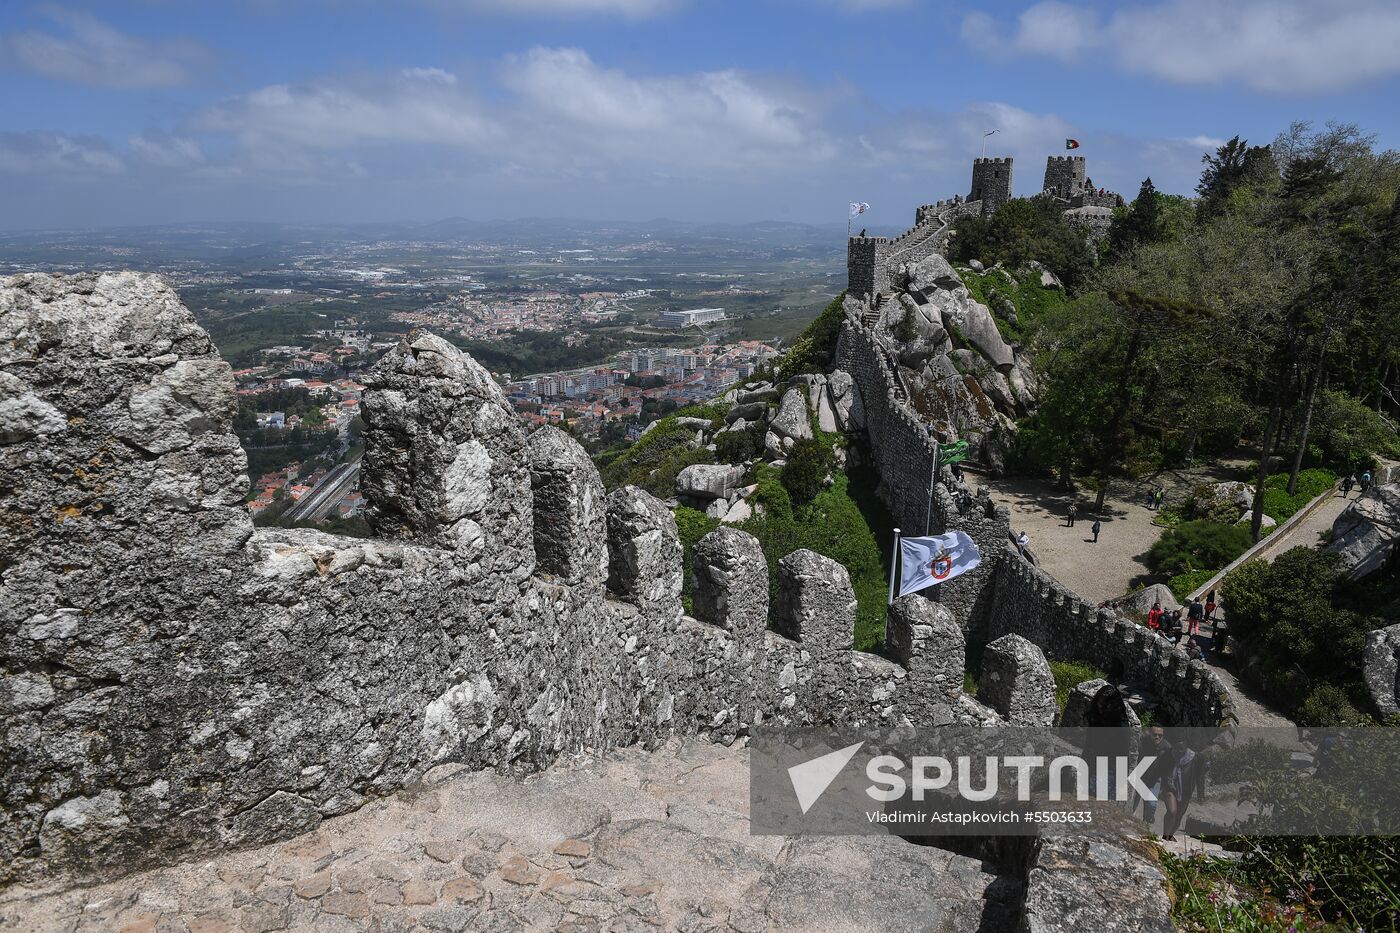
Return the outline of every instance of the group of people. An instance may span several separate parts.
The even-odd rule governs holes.
[[[1353,488],[1359,486],[1361,496],[1365,495],[1373,481],[1372,474],[1368,471],[1364,471],[1358,476],[1350,473],[1342,479],[1341,484],[1343,498],[1347,498]]]
[[[1213,641],[1216,633],[1216,613],[1218,606],[1216,595],[1213,589],[1203,601],[1198,597],[1193,597],[1184,609],[1164,610],[1159,601],[1155,601],[1147,615],[1147,625],[1149,629],[1163,633],[1178,644],[1184,636],[1188,639],[1187,653],[1195,659],[1203,656],[1199,645],[1194,638],[1199,635],[1202,623],[1209,622],[1211,627],[1211,636]]]

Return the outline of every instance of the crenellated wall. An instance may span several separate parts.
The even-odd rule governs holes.
[[[1238,720],[1229,691],[1210,668],[1199,660],[1193,660],[1165,637],[1111,611],[1099,609],[1077,596],[1030,562],[1013,546],[1004,545],[997,565],[988,634],[991,639],[1014,632],[1039,645],[1050,659],[1087,661],[1104,670],[1113,682],[1130,682],[1144,686],[1157,696],[1165,723],[1195,726],[1214,726]]]
[[[386,355],[366,378],[364,484],[373,501],[371,540],[251,526],[243,507],[247,463],[230,426],[236,407],[231,370],[172,292],[153,275],[121,274],[0,278],[0,564],[0,884],[68,872],[88,878],[292,835],[409,784],[439,762],[526,772],[580,749],[659,741],[678,732],[730,741],[754,724],[995,723],[998,717],[961,693],[962,635],[945,608],[897,604],[890,617],[888,659],[851,650],[856,602],[844,567],[808,551],[780,562],[779,599],[768,606],[767,568],[756,540],[730,528],[714,533],[696,550],[696,620],[681,614],[681,549],[673,517],[661,502],[630,486],[605,497],[595,467],[576,442],[552,428],[528,436],[490,375],[444,340],[419,332]]]

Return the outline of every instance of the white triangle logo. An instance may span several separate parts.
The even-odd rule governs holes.
[[[802,812],[804,816],[827,789],[850,760],[865,745],[863,741],[789,768],[788,772]]]

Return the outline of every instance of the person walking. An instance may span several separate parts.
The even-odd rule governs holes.
[[[1372,482],[1372,477],[1371,472],[1367,471],[1362,473],[1359,484],[1360,490],[1360,495],[1364,496]]]
[[[1198,597],[1192,599],[1187,612],[1188,630],[1189,635],[1196,636],[1199,632],[1200,624],[1204,616],[1204,607]]]
[[[1097,544],[1101,530],[1101,521],[1097,516],[1091,528],[1093,536],[1093,542]]]
[[[1211,590],[1206,597],[1204,608],[1205,614],[1205,620],[1210,622],[1213,627],[1215,612],[1217,607],[1215,590]]]
[[[1163,800],[1166,810],[1163,831],[1163,839],[1172,840],[1182,824],[1192,798],[1199,793],[1203,793],[1205,786],[1204,761],[1183,741],[1173,750],[1175,760],[1170,774],[1162,784]]]
[[[1150,790],[1152,799],[1141,796],[1134,791],[1130,800],[1130,814],[1135,811],[1139,802],[1142,806],[1143,818],[1149,827],[1153,825],[1161,797],[1162,785],[1170,775],[1175,758],[1171,745],[1166,739],[1165,730],[1160,725],[1147,728],[1140,751],[1141,759],[1153,759],[1143,773],[1141,780],[1142,785]]]
[[[1067,516],[1067,521],[1068,527],[1074,527],[1077,515],[1077,504],[1071,503],[1068,509]]]
[[[1165,491],[1165,487],[1159,487],[1155,494],[1155,510],[1160,511],[1164,503]]]
[[[1344,499],[1348,497],[1356,481],[1354,475],[1348,474],[1341,480],[1341,487]]]

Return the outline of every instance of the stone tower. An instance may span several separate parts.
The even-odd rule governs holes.
[[[1086,173],[1085,156],[1048,156],[1043,187],[1043,191],[1053,193],[1059,197],[1068,198],[1080,192],[1085,185]]]
[[[974,160],[970,201],[981,201],[983,214],[990,214],[1002,204],[1011,199],[1012,171],[1012,157],[1004,158],[978,158]]]

